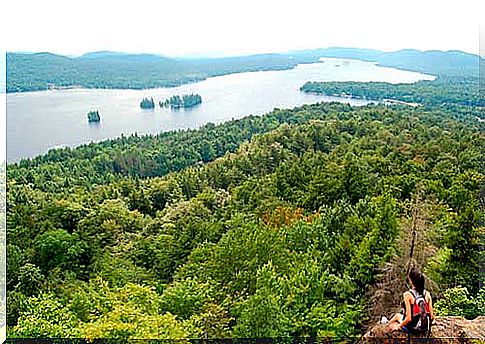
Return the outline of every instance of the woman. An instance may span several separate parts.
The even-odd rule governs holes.
[[[408,276],[408,282],[412,285],[412,289],[404,293],[403,296],[405,307],[404,314],[399,313],[394,315],[389,322],[389,330],[392,331],[402,330],[409,332],[415,327],[420,317],[412,317],[417,313],[412,314],[412,311],[416,302],[416,298],[424,297],[426,307],[426,311],[430,313],[431,323],[434,319],[434,317],[431,294],[424,289],[425,281],[424,275],[417,268],[412,268]]]

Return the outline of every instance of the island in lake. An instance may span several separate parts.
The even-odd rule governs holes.
[[[100,116],[98,110],[93,110],[95,111],[89,111],[87,115],[88,118],[88,122],[100,122]]]
[[[164,101],[160,101],[159,103],[160,107],[166,107],[170,106],[172,108],[187,108],[192,107],[198,105],[202,103],[202,98],[200,95],[196,94],[187,94],[189,95],[185,95],[179,96],[180,95],[175,95],[169,98]]]
[[[140,104],[140,107],[143,109],[154,109],[155,105],[153,98],[147,99],[149,98],[143,98],[143,99]]]

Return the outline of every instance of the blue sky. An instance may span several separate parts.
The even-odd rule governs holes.
[[[87,0],[79,1],[44,0],[40,1],[24,0],[9,0],[1,5],[6,11],[1,24],[8,34],[4,39],[4,49],[11,51],[49,51],[64,54],[79,55],[89,51],[108,50],[131,52],[144,52],[174,55],[209,53],[215,55],[231,55],[335,46],[370,48],[389,51],[405,48],[450,50],[455,49],[478,54],[479,14],[485,13],[482,1],[463,0],[457,1],[414,0],[400,1],[316,1],[304,0],[292,1],[254,0],[154,1],[148,0],[126,1]]]

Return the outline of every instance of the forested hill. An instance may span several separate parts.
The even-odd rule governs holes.
[[[48,53],[25,54],[21,53],[7,53],[7,92],[15,92],[45,90],[51,87],[61,87],[78,86],[88,88],[122,88],[139,89],[161,87],[171,87],[202,80],[208,77],[233,73],[253,71],[287,69],[295,67],[296,62],[287,56],[269,54],[211,59],[190,59],[172,58],[147,54],[128,54],[108,52],[96,52],[74,58]]]
[[[325,49],[295,51],[283,54],[266,54],[236,57],[196,59],[171,58],[157,55],[143,54],[128,54],[112,52],[100,52],[90,53],[74,58],[47,53],[26,54],[22,53],[7,53],[7,92],[16,92],[42,90],[50,88],[77,86],[89,88],[127,88],[136,89],[177,86],[183,84],[202,80],[208,77],[233,73],[252,71],[290,69],[301,63],[317,62],[320,57],[332,57],[358,59],[377,62],[381,65],[428,73],[445,77],[478,77],[478,56],[457,51],[427,51],[405,50],[389,53],[372,50],[349,48],[329,48]]]
[[[323,94],[333,96],[349,96],[355,98],[382,101],[393,100],[433,107],[439,106],[444,107],[452,107],[458,105],[470,106],[475,108],[473,111],[481,118],[485,118],[483,111],[485,104],[485,99],[480,94],[480,86],[479,79],[469,79],[465,82],[457,78],[449,79],[438,78],[437,80],[429,81],[421,81],[411,84],[402,83],[400,84],[394,84],[383,82],[307,82],[299,89],[304,92]],[[482,108],[482,111],[477,111],[478,107]]]
[[[160,338],[249,338],[299,336],[355,336],[362,333],[365,322],[378,320],[371,311],[374,288],[390,281],[389,292],[400,296],[413,228],[417,228],[414,262],[426,272],[438,315],[456,314],[472,318],[483,312],[485,289],[479,290],[479,246],[484,244],[477,221],[480,215],[478,195],[484,183],[483,158],[485,143],[483,123],[471,115],[468,107],[426,109],[422,107],[372,105],[355,108],[345,104],[329,103],[275,111],[261,117],[250,117],[216,126],[209,124],[197,131],[164,133],[154,137],[129,137],[71,149],[51,151],[48,156],[8,166],[7,193],[7,236],[8,336],[13,337]],[[399,298],[387,304],[399,306]]]
[[[51,150],[48,154],[7,166],[7,320],[9,337],[147,338],[166,339],[191,338],[345,337],[363,335],[366,324],[378,321],[381,315],[399,311],[407,263],[420,267],[426,274],[437,315],[475,318],[485,310],[485,288],[479,288],[484,276],[480,274],[481,247],[485,246],[479,197],[484,187],[485,122],[477,120],[480,109],[475,102],[475,81],[465,75],[455,78],[451,72],[435,81],[419,83],[419,91],[393,84],[308,84],[324,93],[329,89],[358,92],[384,98],[410,96],[421,106],[370,104],[361,108],[339,103],[326,103],[276,110],[262,116],[251,116],[217,125],[208,124],[197,130],[172,131],[144,137],[135,135],[77,147]],[[123,59],[127,56],[105,52],[83,57],[87,60]],[[413,260],[408,260],[413,240]],[[145,56],[145,63],[151,64],[152,56]],[[64,61],[65,57],[47,56]]]

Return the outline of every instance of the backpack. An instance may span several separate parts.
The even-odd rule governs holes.
[[[415,299],[414,302],[411,306],[411,317],[410,330],[414,332],[419,332],[423,333],[425,332],[429,332],[431,328],[431,317],[429,305],[425,298],[425,290],[422,295],[413,289],[410,290]]]

